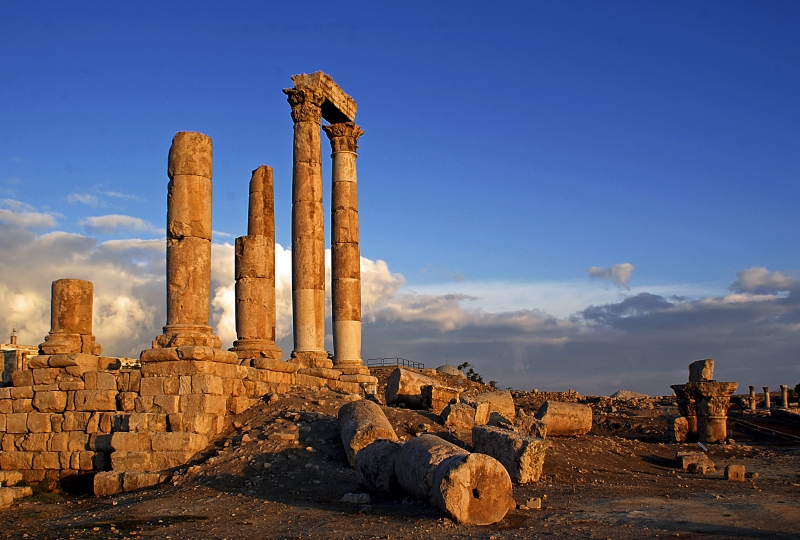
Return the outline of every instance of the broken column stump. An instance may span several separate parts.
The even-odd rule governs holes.
[[[341,437],[349,464],[354,467],[356,453],[378,439],[397,440],[397,435],[379,405],[367,400],[358,400],[346,404],[338,410],[338,423]]]
[[[548,400],[536,411],[535,418],[544,422],[547,426],[547,436],[572,436],[583,435],[589,432],[592,427],[592,412],[591,408],[585,405],[574,403],[567,403],[550,401]]]
[[[502,423],[506,423],[513,426],[516,416],[516,410],[511,393],[507,390],[482,393],[476,396],[477,403],[475,421],[475,425],[497,425]]]
[[[377,439],[356,453],[354,466],[359,483],[379,495],[391,498],[400,498],[404,493],[398,481],[395,469],[396,458],[401,448],[401,443],[384,439]]]
[[[457,522],[475,525],[488,525],[500,521],[515,504],[512,494],[511,479],[502,464],[492,457],[482,454],[471,454],[465,450],[436,436],[425,434],[406,442],[396,456],[395,469],[400,485],[410,494],[436,506]]]

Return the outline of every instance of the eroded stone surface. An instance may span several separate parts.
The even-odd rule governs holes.
[[[547,436],[572,436],[583,435],[589,432],[592,427],[592,411],[590,407],[576,403],[567,403],[551,401],[547,400],[537,411],[535,415],[536,419],[540,420],[547,425]]]
[[[502,428],[490,426],[475,426],[472,430],[472,441],[475,452],[488,455],[496,459],[505,467],[513,482],[520,483],[537,482],[541,475],[545,457],[545,452],[550,445],[550,441],[524,435]]]
[[[338,419],[340,434],[350,466],[355,465],[355,456],[359,451],[378,439],[384,439],[395,442],[398,438],[394,430],[378,404],[367,400],[359,400],[347,404],[339,408]]]

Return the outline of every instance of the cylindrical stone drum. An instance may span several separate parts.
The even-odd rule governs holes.
[[[401,448],[400,443],[383,439],[378,439],[360,450],[355,456],[355,467],[357,479],[361,485],[382,496],[398,498],[405,494],[397,479],[395,471],[395,460]]]
[[[698,441],[702,443],[716,443],[725,441],[727,438],[727,416],[697,416]]]
[[[588,433],[592,427],[592,411],[590,407],[576,403],[567,403],[550,401],[546,401],[535,414],[535,417],[543,422],[547,425],[547,436],[569,436],[582,435]]]
[[[211,268],[211,241],[201,238],[185,237],[181,239],[167,239],[167,325],[207,325],[209,318],[209,307]]]
[[[93,299],[93,286],[91,282],[78,279],[60,279],[53,282],[51,288],[51,333],[70,333],[88,335],[92,335]]]
[[[341,437],[350,466],[355,465],[355,456],[359,451],[378,439],[397,440],[397,435],[379,405],[371,401],[365,400],[359,400],[343,405],[338,412],[338,423]]]

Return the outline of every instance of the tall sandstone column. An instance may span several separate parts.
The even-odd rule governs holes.
[[[174,136],[168,159],[168,173],[167,246],[166,262],[167,272],[167,323],[162,333],[153,343],[153,348],[198,345],[219,348],[221,343],[208,324],[209,316],[212,222],[212,141],[207,135],[194,132],[179,132]]]
[[[292,205],[292,282],[294,350],[290,356],[302,367],[331,368],[332,364],[324,348],[325,281],[323,196],[321,162],[320,127],[324,94],[320,91],[308,88],[293,88],[284,90],[292,109],[291,113],[294,126]]]
[[[335,368],[347,375],[361,374],[368,375],[370,371],[363,364],[361,356],[361,291],[359,229],[356,158],[357,141],[363,132],[359,126],[349,122],[332,124],[322,127],[330,140],[332,151],[332,220],[331,259],[332,281],[332,314]]]
[[[282,351],[275,345],[276,312],[275,297],[275,241],[273,172],[271,167],[263,165],[252,172],[249,193],[248,234],[235,240],[235,273],[236,323],[237,339],[230,350],[234,352],[241,358],[267,358],[281,360]]]

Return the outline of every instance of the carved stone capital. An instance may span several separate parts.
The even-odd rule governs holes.
[[[305,88],[291,88],[283,90],[292,109],[291,115],[294,122],[310,122],[321,123],[321,106],[325,99],[323,93],[316,90]]]
[[[328,125],[322,127],[330,140],[333,153],[342,152],[355,152],[358,147],[357,142],[359,138],[364,132],[360,127],[350,122],[345,123],[336,123]]]

